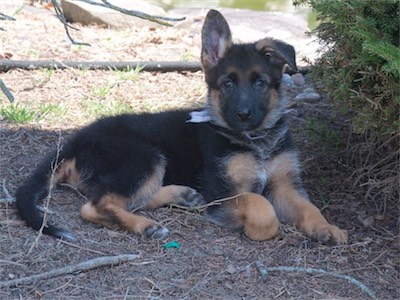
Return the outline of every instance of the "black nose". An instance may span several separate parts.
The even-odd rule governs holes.
[[[251,113],[250,109],[243,109],[237,112],[237,114],[238,118],[242,121],[244,122],[245,121],[249,120],[251,117]]]

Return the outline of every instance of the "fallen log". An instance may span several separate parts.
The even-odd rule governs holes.
[[[98,61],[91,62],[85,61],[51,61],[45,60],[29,61],[2,59],[0,59],[0,72],[5,72],[14,69],[34,70],[37,69],[67,69],[69,68],[91,70],[116,70],[123,71],[129,69],[141,68],[141,71],[158,72],[181,72],[185,71],[190,72],[195,72],[201,70],[201,66],[199,62],[173,61],[142,61],[138,62],[130,61],[110,62]]]

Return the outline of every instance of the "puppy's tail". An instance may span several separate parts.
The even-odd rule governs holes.
[[[42,213],[37,206],[38,201],[49,195],[49,190],[52,188],[51,177],[54,173],[53,170],[55,170],[63,160],[62,153],[64,151],[60,151],[58,155],[52,155],[46,158],[37,168],[31,176],[16,192],[16,204],[19,215],[25,221],[27,225],[38,231],[43,227],[42,232],[45,234],[54,236],[61,239],[71,240],[75,239],[74,235],[65,230],[56,227],[48,223],[43,226],[44,218]]]

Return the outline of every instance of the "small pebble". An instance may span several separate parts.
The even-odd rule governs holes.
[[[304,85],[305,81],[305,80],[304,76],[300,73],[296,73],[291,76],[291,78],[294,83],[295,84],[299,86],[300,86]]]
[[[366,218],[359,218],[364,227],[368,228],[369,227],[373,226],[374,224],[374,217],[372,216],[370,216]]]
[[[303,92],[296,95],[297,96],[293,99],[299,101],[312,102],[316,102],[320,100],[321,100],[321,96],[319,93],[315,92]]]
[[[282,84],[285,89],[291,89],[289,88],[293,87],[294,83],[290,75],[289,75],[285,73],[284,75],[283,73],[282,80]]]
[[[227,266],[226,271],[227,273],[232,274],[236,273],[236,270],[234,266],[230,264],[230,265]]]

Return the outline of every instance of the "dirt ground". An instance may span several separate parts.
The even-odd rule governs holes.
[[[149,240],[121,231],[112,231],[84,221],[78,215],[83,198],[67,186],[53,192],[50,204],[50,221],[75,233],[78,238],[76,242],[65,242],[46,236],[39,236],[19,220],[12,197],[16,189],[48,151],[75,129],[102,115],[130,111],[156,111],[173,107],[200,106],[204,100],[205,90],[201,73],[147,73],[75,70],[40,70],[34,71],[13,70],[0,75],[14,95],[20,107],[34,112],[31,122],[19,124],[0,118],[0,185],[0,285],[6,281],[42,273],[102,256],[126,254],[137,254],[137,259],[131,262],[101,267],[16,286],[0,288],[0,299],[374,299],[399,299],[399,202],[367,198],[363,187],[354,186],[351,175],[355,169],[348,149],[348,123],[345,117],[334,114],[327,98],[315,103],[292,103],[292,128],[301,154],[304,182],[312,200],[322,211],[328,220],[349,232],[349,244],[340,246],[329,246],[311,241],[289,224],[282,224],[279,235],[272,240],[263,242],[251,241],[241,234],[220,228],[205,221],[201,215],[169,207],[142,213],[166,225],[173,233],[164,241]],[[0,54],[11,53],[15,59],[98,60],[198,60],[197,35],[191,26],[173,28],[145,27],[116,30],[86,27],[75,33],[76,39],[91,43],[92,47],[71,46],[60,23],[50,13],[28,7],[17,14],[18,22],[2,22],[1,26],[7,30],[0,35],[1,45]],[[1,109],[11,109],[8,100],[1,93],[0,98]],[[171,242],[179,242],[179,248],[169,247]],[[330,273],[317,273],[312,269],[323,270]]]

